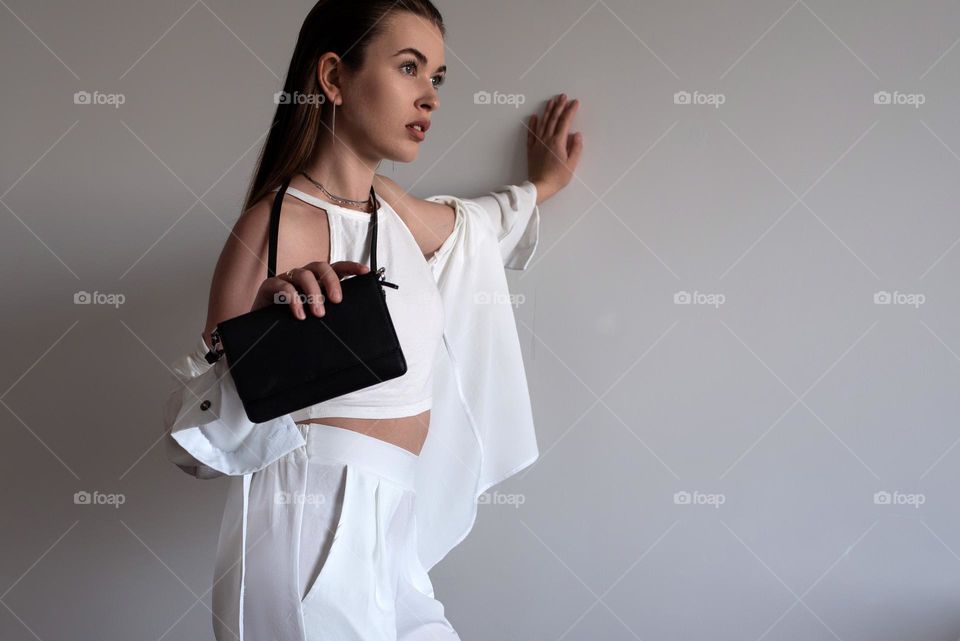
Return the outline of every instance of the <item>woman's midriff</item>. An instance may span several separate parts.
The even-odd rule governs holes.
[[[430,417],[430,409],[414,416],[394,418],[379,418],[375,419],[346,417],[325,417],[304,420],[300,423],[318,423],[352,430],[393,444],[419,455],[427,435]]]

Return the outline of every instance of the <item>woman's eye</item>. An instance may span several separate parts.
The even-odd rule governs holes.
[[[438,88],[444,83],[445,79],[445,75],[439,75],[432,78],[434,88]],[[409,61],[401,64],[401,69],[407,70],[405,69],[412,68],[415,72],[418,67],[417,63],[413,61]]]

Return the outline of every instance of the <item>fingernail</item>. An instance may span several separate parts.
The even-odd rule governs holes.
[[[304,312],[302,309],[298,309],[297,312],[297,317],[302,320],[306,317]]]

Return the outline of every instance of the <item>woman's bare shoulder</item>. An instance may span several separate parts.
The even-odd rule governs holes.
[[[376,174],[374,178],[374,187],[379,195],[394,209],[412,233],[425,256],[430,256],[441,246],[454,229],[455,211],[451,206],[415,197],[392,179]]]
[[[327,217],[324,210],[303,202],[289,194],[285,194],[282,205],[282,212],[278,232],[277,273],[317,260],[324,261],[329,260],[329,233]],[[261,260],[265,267],[267,242],[271,212],[276,193],[272,192],[262,198],[250,208],[242,213],[235,226],[233,234],[241,245],[258,246]]]
[[[443,203],[438,203],[419,198],[409,193],[405,188],[386,176],[376,174],[374,178],[374,186],[378,194],[382,197],[400,214],[432,214],[443,216],[454,213],[451,207]]]

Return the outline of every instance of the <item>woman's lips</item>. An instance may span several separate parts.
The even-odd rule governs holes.
[[[413,125],[407,125],[406,128],[408,132],[410,132],[411,137],[419,142],[425,140],[425,132],[420,131],[418,128]]]

